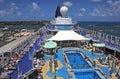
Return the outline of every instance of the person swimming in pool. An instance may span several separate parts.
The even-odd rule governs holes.
[[[77,62],[76,61],[75,57],[73,62]]]

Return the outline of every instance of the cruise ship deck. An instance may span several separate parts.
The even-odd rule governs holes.
[[[78,79],[82,78],[87,79],[103,79],[107,78],[112,79],[118,79],[115,75],[117,74],[119,67],[119,65],[120,63],[116,64],[116,66],[115,70],[112,71],[112,75],[109,74],[111,74],[110,69],[111,69],[111,65],[104,63],[106,60],[107,56],[104,52],[102,55],[103,56],[96,55],[91,52],[91,48],[90,47],[88,48],[84,47],[82,48],[74,47],[68,48],[70,47],[64,48],[60,48],[55,52],[54,61],[56,61],[57,64],[56,69],[54,75],[52,72],[51,74],[50,61],[51,61],[49,55],[48,57],[44,55],[45,56],[40,56],[39,60],[35,55],[37,51],[41,50],[42,46],[42,42],[46,41],[48,37],[50,37],[47,33],[47,31],[42,33],[43,36],[39,35],[37,35],[37,38],[32,39],[30,44],[26,45],[23,50],[20,50],[19,53],[19,57],[22,59],[16,59],[16,61],[14,61],[18,64],[14,67],[16,68],[11,69],[12,67],[11,68],[6,66],[4,67],[4,71],[0,74],[6,76],[9,78],[13,79],[17,79],[18,77],[22,77],[26,78],[27,75],[29,78],[30,79],[37,78],[33,76],[32,77],[32,78],[29,77],[31,72],[37,70],[39,76],[40,75],[43,79],[47,79],[57,77],[57,79]],[[38,66],[34,63],[40,62],[40,63],[42,62],[41,58],[43,59],[43,65],[39,64],[41,65],[37,67]],[[93,61],[95,61],[95,66],[93,65]],[[12,58],[9,60],[9,64],[11,64],[10,61]],[[114,60],[110,60],[111,63]],[[29,50],[24,50],[27,48]],[[89,59],[86,59],[86,55],[87,57]],[[21,60],[17,62],[16,62],[17,60]],[[20,55],[24,55],[23,57]],[[43,52],[38,52],[41,53]],[[7,66],[7,63],[6,64]],[[2,79],[2,76],[1,77]]]
[[[5,49],[4,50],[0,49],[1,53],[0,52],[1,57],[0,57],[2,61],[2,57],[3,59],[3,64],[0,65],[0,79],[120,79],[120,60],[115,55],[107,54],[105,50],[104,49],[106,45],[103,41],[104,46],[93,46],[93,44],[97,42],[93,40],[81,35],[80,29],[74,30],[72,26],[73,26],[72,20],[71,18],[61,17],[57,17],[55,20],[50,23],[54,25],[47,25],[41,28],[36,32],[29,35],[28,37],[17,40],[14,41],[6,45]],[[65,7],[61,7],[62,12],[66,11],[69,8]],[[9,49],[11,45],[13,49]],[[14,42],[16,45],[12,46]],[[4,59],[5,57],[9,57],[6,59]],[[89,41],[92,40],[92,42]],[[80,32],[79,34],[77,33]]]

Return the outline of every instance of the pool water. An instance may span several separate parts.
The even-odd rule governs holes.
[[[76,79],[101,79],[95,71],[85,71],[83,72],[74,72]]]
[[[69,61],[72,68],[73,69],[82,69],[91,68],[89,64],[88,64],[86,60],[85,62],[85,60],[81,55],[80,53],[66,53],[67,56]]]

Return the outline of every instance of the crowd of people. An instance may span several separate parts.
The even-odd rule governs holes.
[[[25,41],[25,43],[23,43],[22,47],[20,47],[15,50],[12,51],[14,52],[9,52],[12,54],[9,59],[5,64],[4,62],[4,66],[0,67],[0,79],[5,78],[6,79],[10,79],[11,75],[16,68],[17,70],[18,64],[23,58],[27,53],[31,53],[26,51],[29,51],[30,48],[33,47],[34,44],[37,39],[39,39],[39,38],[41,34],[36,34],[36,37],[31,39],[28,40],[30,41]],[[40,66],[43,66],[45,62],[44,61],[42,58],[38,58],[40,59],[35,59],[34,62],[34,67],[37,68]]]

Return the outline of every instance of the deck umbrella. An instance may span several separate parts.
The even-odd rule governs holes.
[[[49,49],[56,48],[57,47],[57,43],[52,41],[49,41],[48,43],[47,41],[43,47]]]
[[[102,53],[105,49],[104,46],[105,48],[105,44],[103,43],[93,43],[94,48],[95,46],[95,52],[96,54],[100,54],[101,52],[101,56],[102,55],[101,51]],[[100,48],[104,48],[102,52],[100,49]],[[97,47],[99,49],[96,50]]]
[[[96,47],[105,47],[105,44],[101,43],[93,43],[93,46]]]

